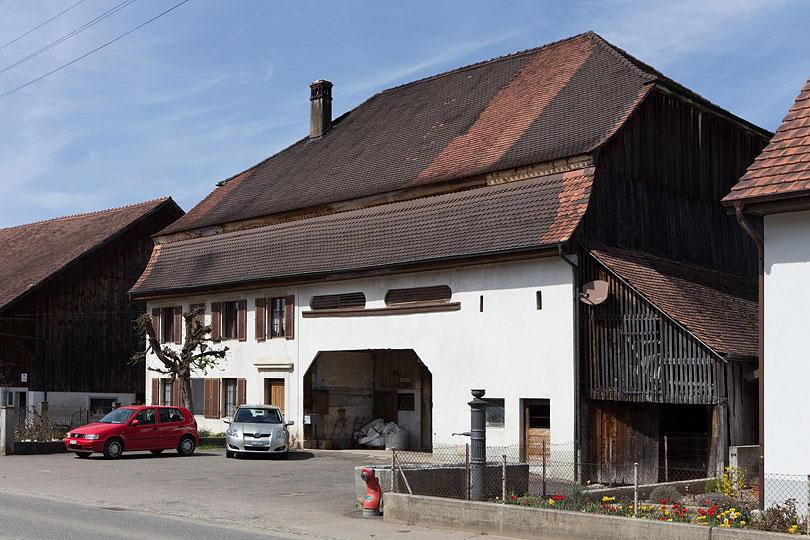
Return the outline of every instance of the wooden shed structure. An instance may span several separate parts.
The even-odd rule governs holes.
[[[84,409],[90,407],[92,394],[126,393],[144,398],[144,381],[141,367],[130,365],[128,360],[139,345],[132,322],[145,308],[145,302],[132,300],[127,293],[146,266],[153,246],[151,236],[184,213],[170,197],[120,208],[59,218],[0,230],[0,243],[3,247],[3,257],[0,263],[0,367],[7,404],[19,407],[31,406],[40,401],[49,401],[54,413],[62,397],[74,406],[78,395]]]
[[[757,284],[756,279],[620,249],[600,247],[583,250],[579,272],[583,283],[599,279],[609,283],[607,299],[596,305],[581,305],[581,358],[585,392],[583,403],[588,416],[584,428],[590,431],[583,461],[585,475],[594,481],[609,483],[632,483],[634,461],[638,462],[640,481],[645,483],[699,477],[722,471],[729,445],[755,444],[757,437],[758,396],[754,372],[757,366]]]

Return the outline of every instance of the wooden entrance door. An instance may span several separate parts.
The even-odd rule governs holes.
[[[283,379],[265,379],[265,404],[275,405],[281,410],[282,414],[285,414],[285,385]]]
[[[523,401],[523,432],[524,455],[527,461],[542,461],[543,453],[544,447],[547,458],[550,451],[550,399],[527,399]]]

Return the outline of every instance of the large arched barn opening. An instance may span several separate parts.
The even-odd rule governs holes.
[[[413,350],[374,349],[346,351],[320,351],[304,375],[303,385],[304,429],[304,445],[311,447],[351,448],[358,446],[357,431],[379,417],[386,423],[393,422],[407,433],[407,449],[432,449],[432,374]]]

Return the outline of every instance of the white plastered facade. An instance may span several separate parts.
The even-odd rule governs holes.
[[[264,378],[281,378],[285,380],[287,418],[296,421],[291,431],[297,441],[303,440],[303,375],[321,351],[412,350],[432,373],[432,444],[459,444],[467,441],[451,434],[469,430],[470,412],[467,403],[471,399],[470,388],[485,388],[487,397],[504,399],[504,427],[488,429],[488,445],[517,445],[520,441],[520,399],[550,399],[551,444],[570,444],[574,438],[574,338],[573,273],[571,267],[557,256],[512,262],[493,263],[449,269],[326,282],[283,288],[249,289],[238,292],[149,301],[148,309],[181,305],[186,312],[191,304],[206,303],[206,322],[210,323],[210,303],[247,299],[247,340],[222,342],[230,348],[226,359],[208,373],[208,377],[246,379],[246,402],[253,403],[264,400]],[[451,302],[460,302],[459,311],[351,317],[302,317],[303,311],[309,311],[311,296],[364,292],[367,309],[384,308],[387,290],[447,284],[452,291]],[[255,298],[295,296],[295,339],[277,338],[257,342],[255,334]],[[199,426],[217,432],[225,430],[224,422],[197,416]],[[158,375],[147,370],[147,403],[151,402],[151,378]],[[537,291],[542,293],[542,309],[537,309]]]

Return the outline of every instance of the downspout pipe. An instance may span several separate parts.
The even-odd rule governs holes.
[[[563,251],[564,243],[557,244],[559,257],[568,264],[572,268],[573,278],[573,342],[574,364],[574,399],[575,403],[574,450],[574,464],[575,480],[579,479],[579,473],[581,430],[581,424],[580,413],[581,409],[580,396],[580,376],[579,331],[580,304],[579,297],[579,271],[578,264],[566,256]]]
[[[734,206],[736,218],[738,222],[743,229],[752,239],[756,243],[758,252],[758,353],[759,359],[758,363],[759,371],[759,436],[760,456],[764,456],[764,267],[764,241],[747,220],[743,212],[743,203],[736,203]]]

